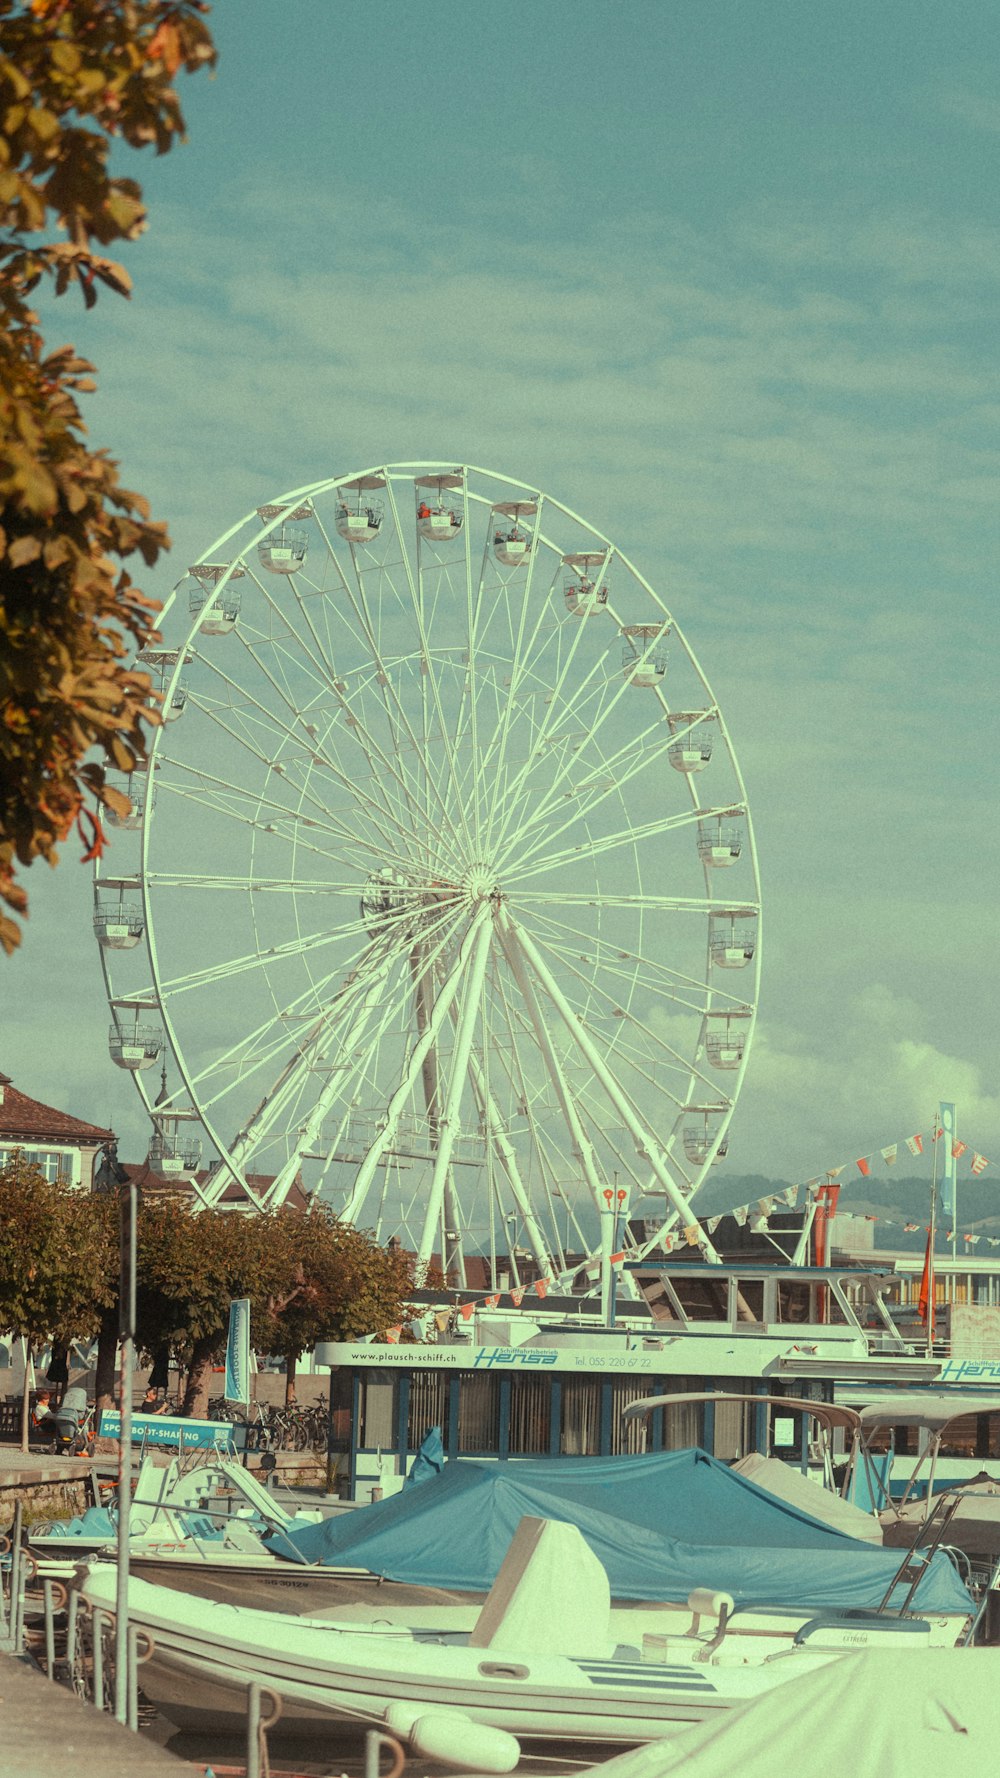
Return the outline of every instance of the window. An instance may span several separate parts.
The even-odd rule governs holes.
[[[811,1299],[810,1284],[806,1281],[779,1281],[777,1285],[777,1320],[782,1323],[810,1323],[815,1321],[815,1314]]]
[[[367,1449],[396,1449],[396,1411],[398,1379],[391,1371],[372,1368],[364,1371],[361,1376],[359,1447]]]
[[[458,1427],[458,1448],[460,1453],[498,1452],[499,1448],[499,1375],[471,1372],[461,1376],[459,1392]]]
[[[592,1455],[600,1453],[600,1424],[601,1384],[595,1379],[568,1376],[563,1379],[561,1393],[561,1413],[560,1452],[569,1455]]]
[[[450,1378],[447,1374],[421,1370],[410,1374],[407,1434],[407,1449],[417,1450],[428,1432],[435,1426],[439,1427],[446,1446],[448,1441],[448,1390]]]
[[[764,1281],[760,1279],[741,1279],[736,1284],[736,1313],[738,1322],[760,1324],[764,1322]]]
[[[551,1379],[545,1376],[512,1373],[510,1380],[509,1454],[514,1455],[530,1455],[549,1454],[550,1447]]]
[[[70,1184],[78,1182],[80,1177],[80,1151],[72,1150],[20,1147],[20,1151],[25,1161],[39,1168],[49,1182],[61,1181]],[[0,1158],[7,1159],[14,1151],[13,1147],[6,1145],[0,1151]]]
[[[728,1295],[726,1279],[718,1281],[686,1276],[679,1266],[671,1276],[671,1283],[688,1320],[706,1320],[728,1322]]]
[[[628,1421],[624,1420],[624,1409],[635,1402],[645,1400],[650,1392],[646,1384],[624,1379],[612,1379],[611,1455],[643,1453],[647,1448],[650,1420],[648,1415],[638,1416]]]
[[[345,1453],[350,1447],[350,1439],[353,1387],[352,1371],[343,1367],[336,1367],[331,1372],[330,1421],[331,1450]]]

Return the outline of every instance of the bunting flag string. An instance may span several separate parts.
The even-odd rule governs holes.
[[[767,1233],[771,1216],[778,1207],[796,1208],[801,1190],[813,1201],[823,1186],[835,1183],[849,1166],[846,1162],[806,1181],[805,1185],[793,1184],[779,1191],[706,1218],[707,1235],[714,1236],[725,1215],[731,1215],[739,1227]],[[543,1301],[555,1280],[545,1276],[526,1285],[513,1286],[507,1293],[495,1292],[480,1299],[468,1301],[458,1306],[458,1314],[467,1322],[477,1309],[496,1310],[506,1294],[514,1307],[520,1308],[529,1287]],[[697,1247],[703,1240],[701,1223],[693,1221],[676,1231],[665,1231],[659,1244],[666,1255],[682,1245]],[[894,1142],[854,1161],[861,1177],[870,1178],[876,1152],[888,1168],[896,1165],[901,1144]],[[911,1234],[929,1231],[927,1224],[867,1214],[863,1220]],[[1000,1237],[971,1232],[962,1234],[963,1242],[971,1247],[983,1242],[992,1248],[1000,1248]],[[992,1162],[981,1152],[972,1148],[969,1169],[974,1176],[980,1176]],[[924,1153],[925,1135],[916,1133],[904,1139],[905,1148],[914,1156]],[[951,1145],[951,1157],[957,1160],[970,1151],[969,1143],[955,1139]],[[402,1327],[387,1328],[385,1337],[390,1344],[399,1343]],[[611,1265],[623,1265],[629,1255],[625,1249],[610,1255]],[[933,1144],[944,1132],[935,1122],[930,1138]],[[952,1238],[952,1230],[943,1231],[947,1240]]]

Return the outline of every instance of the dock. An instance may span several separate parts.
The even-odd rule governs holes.
[[[3,1723],[3,1778],[71,1778],[110,1778],[114,1774],[128,1774],[130,1778],[178,1778],[203,1770],[177,1758],[41,1675],[30,1660],[0,1653],[0,1717]]]

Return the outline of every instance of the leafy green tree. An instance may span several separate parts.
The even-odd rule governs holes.
[[[340,1223],[330,1207],[318,1204],[308,1217],[283,1210],[275,1220],[273,1248],[277,1262],[278,1288],[263,1319],[254,1325],[255,1345],[286,1359],[286,1402],[294,1399],[297,1361],[320,1339],[349,1339],[360,1334],[381,1333],[405,1320],[412,1312],[406,1300],[413,1286],[412,1260],[409,1255],[385,1251],[370,1234]]]
[[[96,1334],[110,1294],[107,1278],[108,1257],[101,1226],[91,1213],[91,1199],[63,1184],[46,1180],[40,1169],[17,1151],[0,1169],[0,1329],[25,1338],[31,1350],[51,1337],[68,1346],[73,1339],[90,1339]],[[26,1375],[22,1403],[22,1449],[27,1449],[28,1419],[28,1391]]]
[[[142,1207],[138,1223],[138,1318],[141,1343],[149,1350],[168,1344],[187,1364],[187,1382],[181,1412],[203,1418],[207,1411],[212,1367],[225,1350],[231,1300],[249,1296],[259,1315],[270,1299],[280,1271],[268,1240],[272,1217],[213,1211],[196,1213],[172,1198],[147,1201]]]
[[[55,864],[58,846],[77,828],[88,860],[103,849],[102,805],[123,811],[124,798],[105,782],[105,760],[127,772],[146,755],[145,725],[160,720],[149,676],[127,665],[134,649],[153,639],[156,604],[135,587],[122,563],[136,554],[150,567],[169,542],[164,525],[151,522],[146,501],[119,483],[117,466],[104,450],[89,450],[77,396],[93,388],[92,365],[68,345],[47,351],[30,297],[42,282],[61,295],[73,284],[91,308],[101,287],[129,296],[130,278],[101,248],[140,235],[147,220],[138,183],[108,172],[113,144],[167,152],[184,129],[173,76],[215,62],[201,0],[0,0],[0,804],[0,944],[9,953],[20,943],[20,929],[8,913],[25,916],[28,900],[15,871],[41,857]],[[44,239],[54,224],[66,239]]]

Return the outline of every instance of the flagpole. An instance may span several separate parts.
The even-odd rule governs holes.
[[[930,1210],[929,1243],[927,1252],[928,1262],[927,1304],[927,1356],[932,1358],[936,1306],[935,1295],[936,1291],[934,1262],[935,1258],[937,1189],[937,1144],[933,1144],[932,1181],[931,1185]]]

